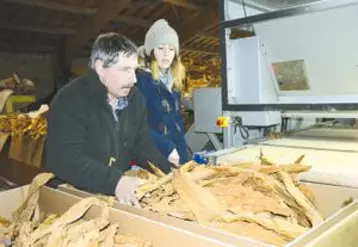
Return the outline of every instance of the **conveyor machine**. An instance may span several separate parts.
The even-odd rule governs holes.
[[[223,149],[204,155],[212,163],[221,164],[226,163],[230,164],[258,160],[261,150],[268,159],[280,164],[288,164],[296,160],[299,156],[304,155],[304,163],[312,167],[309,172],[301,174],[301,180],[319,186],[329,186],[333,190],[341,191],[333,195],[325,194],[321,199],[321,206],[329,206],[334,204],[337,209],[344,196],[353,195],[353,199],[357,199],[358,177],[358,129],[353,124],[358,115],[358,0],[323,0],[280,9],[265,6],[265,1],[220,0],[220,19],[222,74],[222,88],[198,89],[194,91],[194,110],[196,131],[212,134],[223,134]],[[343,235],[326,235],[325,245],[296,245],[300,246],[357,246],[357,224],[331,224],[330,232],[335,226],[334,232]],[[336,124],[337,119],[352,120],[352,124],[344,125]],[[268,138],[270,132],[280,133],[279,137]],[[346,217],[347,221],[357,222],[355,218]],[[328,232],[328,228],[322,227],[321,233]],[[343,243],[344,238],[354,244]],[[338,242],[330,241],[335,236]],[[221,123],[217,123],[219,115]]]
[[[260,150],[279,162],[290,162],[301,154],[305,154],[305,161],[314,167],[305,177],[309,181],[358,187],[358,129],[350,125],[334,125],[335,121],[322,121],[326,119],[358,119],[358,0],[332,0],[318,1],[300,6],[273,10],[268,7],[258,6],[255,1],[226,0],[220,1],[221,19],[220,29],[222,41],[222,88],[198,89],[194,91],[194,104],[195,124],[197,132],[216,133],[223,133],[223,149],[207,155],[213,162],[236,161],[257,158]],[[226,128],[217,127],[216,120],[221,115],[230,121]],[[281,132],[282,138],[272,140],[266,138],[269,132]],[[235,33],[239,33],[239,38],[232,38]],[[240,38],[240,32],[246,36]]]

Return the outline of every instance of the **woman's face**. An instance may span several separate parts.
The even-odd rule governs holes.
[[[154,49],[154,55],[160,69],[166,69],[170,68],[175,56],[175,50],[173,46],[169,45],[161,45],[155,48]]]

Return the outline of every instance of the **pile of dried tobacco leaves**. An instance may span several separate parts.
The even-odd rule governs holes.
[[[267,243],[279,246],[283,246],[305,232],[310,228],[322,222],[323,218],[316,208],[313,194],[305,185],[301,184],[298,178],[298,173],[308,171],[311,167],[300,164],[303,156],[291,164],[283,165],[277,165],[265,158],[260,154],[261,163],[249,163],[237,165],[205,166],[199,166],[193,162],[188,163],[168,175],[163,174],[154,167],[155,175],[141,170],[136,174],[149,181],[137,190],[137,195],[140,200],[142,207],[159,213],[197,222],[203,225],[225,230],[232,233],[249,237]]]
[[[81,200],[75,204],[66,212],[60,216],[50,214],[44,217],[38,217],[36,210],[38,204],[39,192],[40,187],[47,183],[53,176],[53,174],[47,173],[43,173],[34,178],[29,190],[27,198],[13,214],[13,222],[7,222],[4,219],[0,220],[0,246],[25,247],[73,247],[78,246],[85,247],[89,246],[108,247],[150,247],[151,244],[139,238],[128,235],[118,234],[119,224],[110,222],[110,207],[112,202],[104,197],[89,197]],[[102,211],[100,217],[84,221],[83,217],[90,208],[95,205],[100,206]]]
[[[0,133],[4,133],[14,135],[26,135],[30,136],[35,139],[38,139],[45,136],[47,133],[47,123],[46,114],[48,110],[48,105],[42,105],[39,110],[31,112],[24,114],[11,113],[2,115],[0,115]]]

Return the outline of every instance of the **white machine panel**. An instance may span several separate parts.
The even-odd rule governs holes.
[[[220,133],[222,133],[222,129],[216,126],[216,121],[217,117],[222,115],[222,107],[221,88],[198,88],[194,90],[193,94],[194,104],[194,115],[195,127],[197,132]]]
[[[344,7],[315,13],[292,17],[261,23],[255,26],[255,30],[265,51],[267,58],[269,62],[274,62],[298,60],[304,60],[306,66],[310,91],[299,92],[303,96],[313,96],[354,94],[358,95],[358,35],[356,23],[358,23],[358,5],[354,6]],[[298,94],[298,92],[287,92],[280,91],[280,96],[286,96]]]
[[[253,37],[233,40],[228,44],[227,61],[227,66],[228,94],[229,104],[247,104],[266,103],[277,102],[277,90],[273,81],[273,74],[264,54],[260,52],[260,46],[259,37],[255,36]]]
[[[358,4],[327,10],[271,20],[254,24],[255,37],[238,40],[227,40],[228,90],[229,104],[296,103],[302,104],[309,103],[351,103],[358,102],[358,33],[357,29],[358,17]],[[349,2],[358,2],[357,0],[353,0]]]

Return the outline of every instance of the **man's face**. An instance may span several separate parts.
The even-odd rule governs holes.
[[[168,69],[171,65],[175,56],[175,48],[169,45],[161,45],[155,48],[154,49],[154,55],[160,69]]]
[[[136,82],[136,76],[135,71],[138,66],[138,59],[136,53],[130,56],[126,56],[120,53],[118,58],[118,62],[114,64],[107,68],[103,68],[103,61],[96,61],[96,70],[102,82],[107,88],[110,95],[118,98],[127,96],[132,88]]]

